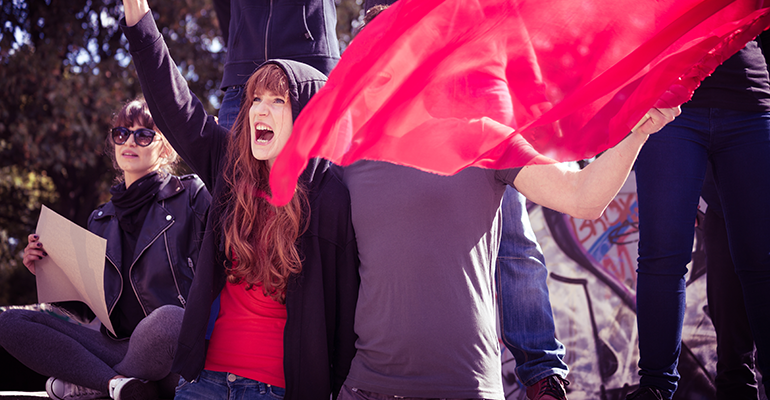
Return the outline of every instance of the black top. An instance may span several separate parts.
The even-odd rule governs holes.
[[[712,75],[706,78],[695,92],[691,100],[682,107],[720,108],[740,111],[755,112],[763,112],[770,111],[770,84],[766,62],[759,44],[758,39],[750,42],[740,51],[728,59],[714,71]]]
[[[111,200],[115,208],[116,216],[121,229],[122,257],[121,275],[123,276],[123,289],[114,312],[109,316],[118,337],[129,337],[133,329],[145,316],[133,291],[130,278],[130,269],[134,262],[135,249],[146,217],[149,212],[156,194],[159,190],[163,179],[156,171],[139,178],[133,185],[126,188],[125,182],[115,185],[110,190],[112,196]],[[168,175],[164,178],[168,180],[172,177]]]

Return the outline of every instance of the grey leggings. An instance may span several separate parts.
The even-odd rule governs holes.
[[[129,340],[115,340],[95,330],[69,322],[48,314],[36,311],[13,309],[0,313],[0,345],[26,366],[40,374],[59,378],[65,381],[108,393],[108,381],[117,375],[159,381],[169,375],[175,352],[184,310],[179,306],[166,305],[155,310],[138,324]]]

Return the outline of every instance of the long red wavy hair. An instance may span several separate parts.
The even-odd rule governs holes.
[[[297,239],[307,228],[307,218],[303,218],[303,209],[309,210],[305,189],[299,185],[291,201],[285,206],[275,207],[266,200],[266,195],[270,193],[269,182],[270,169],[266,160],[258,160],[252,155],[249,119],[248,115],[252,100],[256,95],[268,92],[289,96],[288,79],[281,68],[273,64],[268,64],[257,70],[248,80],[243,101],[228,144],[227,157],[227,172],[224,177],[229,190],[229,201],[223,227],[227,257],[233,264],[227,271],[227,281],[237,284],[245,281],[247,290],[260,286],[265,295],[284,304],[288,282],[291,275],[301,273],[302,259],[297,247]]]

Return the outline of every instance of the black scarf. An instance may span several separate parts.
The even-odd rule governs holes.
[[[155,171],[139,179],[126,189],[125,182],[114,186],[110,190],[114,207],[121,231],[121,253],[122,262],[121,273],[123,277],[123,290],[114,311],[109,317],[119,338],[129,337],[136,326],[144,316],[142,309],[132,287],[129,272],[134,259],[135,250],[143,224],[161,186],[166,180]]]
[[[149,209],[148,205],[159,191],[160,187],[164,180],[156,171],[148,174],[139,179],[135,182],[127,189],[124,183],[119,184],[111,187],[110,192],[118,221],[122,230],[129,233],[136,234],[140,231],[147,213]]]

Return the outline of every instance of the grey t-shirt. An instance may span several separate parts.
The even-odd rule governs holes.
[[[520,169],[502,170],[468,168],[453,176],[442,176],[384,162],[360,161],[344,169],[344,178],[351,195],[352,216],[359,250],[361,284],[356,313],[355,330],[358,335],[357,350],[347,381],[349,386],[378,393],[410,397],[503,398],[500,351],[495,325],[494,266],[499,245],[501,222],[499,208],[506,184],[512,184]]]

